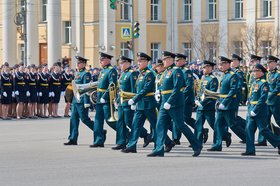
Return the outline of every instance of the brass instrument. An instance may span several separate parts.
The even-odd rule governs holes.
[[[203,92],[205,98],[203,99],[208,98],[215,99],[219,99],[221,96],[222,95],[218,92],[216,92],[206,89],[204,90],[204,94]]]
[[[121,104],[126,101],[128,101],[128,100],[133,98],[136,94],[137,93],[126,92],[122,90],[119,91],[120,99]]]
[[[115,82],[114,84],[113,82],[109,84],[109,91],[110,111],[111,115],[109,119],[107,120],[110,122],[115,122],[117,121],[114,115],[113,104],[116,100],[116,89]]]
[[[73,79],[72,84],[73,92],[76,99],[79,104],[81,97],[82,96],[86,94],[90,96],[90,98],[91,102],[95,104],[97,99],[97,90],[98,80],[97,82],[93,82],[85,84],[76,84],[74,80]]]

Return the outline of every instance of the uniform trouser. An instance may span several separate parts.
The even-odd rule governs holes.
[[[268,120],[268,128],[272,130],[271,127],[271,117],[273,116],[275,120],[277,125],[280,126],[280,105],[270,105],[268,106],[269,114],[267,118]],[[266,140],[264,136],[259,133],[258,138],[258,142],[261,143],[266,142]],[[273,130],[275,134],[279,135],[280,133],[280,128],[273,125]]]
[[[216,137],[215,142],[213,145],[213,148],[220,149],[222,149],[222,141],[223,137],[225,134],[225,129],[226,127],[230,127],[233,132],[242,140],[245,141],[246,139],[246,134],[244,129],[238,125],[235,121],[236,118],[234,110],[218,110],[214,126],[214,136]]]
[[[132,110],[131,110],[130,106],[119,106],[118,109],[118,121],[116,127],[116,144],[119,145],[126,145],[126,140],[129,139],[129,136],[127,128],[128,127],[131,129],[134,113],[136,111]],[[142,132],[140,133],[140,137],[142,137],[142,138],[147,136],[147,131],[143,126],[142,128]]]
[[[206,119],[208,123],[213,130],[214,130],[215,116],[215,110],[197,110],[196,120],[194,133],[196,137],[202,145],[203,141],[203,126],[205,122]],[[215,136],[214,138],[213,136],[213,144],[214,142]]]
[[[179,131],[183,133],[186,138],[187,138],[191,145],[193,150],[196,151],[202,148],[202,147],[198,140],[197,140],[192,132],[186,124],[184,124],[184,118],[182,114],[179,114],[183,112],[183,106],[175,108],[173,108],[166,110],[163,108],[160,109],[158,119],[156,126],[156,147],[153,151],[159,154],[164,154],[164,146],[165,142],[168,138],[167,137],[167,133],[168,125],[170,124],[171,120],[172,119],[176,126]]]
[[[155,109],[137,110],[136,109],[133,119],[131,131],[131,134],[127,148],[131,149],[136,150],[136,148],[137,142],[140,136],[141,132],[145,132],[142,130],[146,119],[148,119],[153,130],[155,130],[157,119],[156,109],[154,108]],[[145,136],[149,135],[146,132]]]
[[[193,104],[189,103],[186,103],[184,106],[184,122],[188,125],[194,129],[196,120],[192,118],[192,112]],[[176,139],[180,140],[181,136],[181,132],[177,129],[176,125],[173,121],[173,134],[172,132],[173,139]]]
[[[69,140],[74,141],[76,142],[78,138],[79,131],[78,130],[80,120],[93,131],[94,123],[89,117],[88,114],[88,109],[84,108],[84,104],[78,103],[73,103],[71,108],[72,112],[70,120],[70,134],[68,138]]]
[[[95,123],[94,128],[94,144],[104,144],[104,136],[103,132],[104,124],[104,119],[105,119],[107,124],[113,129],[116,130],[116,126],[117,122],[109,122],[108,119],[110,118],[111,114],[110,110],[110,106],[107,102],[106,104],[97,104],[96,107]]]
[[[246,152],[253,153],[255,153],[254,139],[256,130],[258,128],[260,132],[260,134],[264,136],[273,147],[276,147],[280,145],[280,137],[273,134],[271,130],[268,128],[267,117],[249,117],[248,115],[247,119],[246,132]]]

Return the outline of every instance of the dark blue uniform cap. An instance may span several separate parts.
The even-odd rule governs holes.
[[[236,54],[232,54],[232,60],[236,60],[235,59],[240,61],[243,60],[241,57]]]
[[[267,73],[267,70],[263,65],[259,64],[255,64],[255,68],[260,69],[263,73]]]
[[[160,59],[158,59],[156,63],[156,66],[161,65],[163,65],[163,61]]]
[[[203,65],[207,65],[214,66],[217,65],[213,62],[207,60],[203,60],[200,64]]]
[[[164,58],[168,57],[175,58],[176,56],[176,55],[172,53],[167,51],[163,51],[162,54],[163,59]]]
[[[140,57],[142,59],[146,59],[144,60],[150,61],[151,59],[152,58],[148,55],[142,52],[138,52],[137,55],[137,57]]]
[[[2,65],[5,66],[9,67],[9,63],[7,62],[6,62]]]
[[[35,64],[31,64],[30,67],[31,68],[36,68],[36,65]]]
[[[182,59],[187,60],[187,56],[179,53],[176,53],[176,57],[175,60],[178,61],[176,60],[181,60]]]
[[[120,63],[124,62],[128,62],[131,63],[133,60],[124,56],[120,56]]]
[[[250,54],[250,59],[253,60],[259,60],[259,62],[262,58],[262,57],[252,54]]]
[[[223,63],[231,63],[231,60],[223,56],[219,56],[219,58],[222,64]]]
[[[20,65],[18,64],[16,64],[12,67],[15,69],[20,67]]]
[[[269,55],[265,58],[267,58],[267,63],[274,62],[276,62],[280,59],[276,57],[271,55]]]
[[[76,59],[82,62],[86,63],[88,60],[89,59],[86,59],[80,56],[75,56]]]
[[[112,60],[111,59],[114,57],[110,55],[105,53],[100,52],[99,54],[101,59],[102,57],[104,60],[104,58]]]

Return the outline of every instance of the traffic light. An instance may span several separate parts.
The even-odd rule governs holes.
[[[131,41],[127,41],[126,44],[127,44],[127,48],[130,50],[132,50],[132,46],[133,48],[132,43]]]
[[[110,0],[110,8],[114,10],[118,9],[117,8],[117,0]]]
[[[139,38],[140,34],[139,33],[140,29],[139,26],[140,26],[139,22],[135,22],[134,25],[134,38]]]

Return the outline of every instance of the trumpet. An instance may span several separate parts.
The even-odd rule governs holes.
[[[114,84],[113,82],[109,84],[109,91],[110,107],[110,113],[111,115],[109,119],[107,120],[110,122],[115,122],[117,121],[114,115],[113,104],[115,102],[116,98],[116,89],[115,82]]]
[[[90,96],[90,99],[92,103],[96,103],[97,97],[96,99],[96,95],[97,91],[96,93],[98,82],[97,80],[97,82],[93,82],[85,84],[76,84],[74,80],[73,79],[72,84],[73,92],[76,99],[78,103],[80,103],[81,97],[86,94]]]
[[[202,96],[204,101],[205,98],[218,99],[222,96],[221,95],[219,92],[216,92],[206,89],[205,88]]]
[[[136,95],[136,93],[126,92],[122,90],[119,91],[120,99],[121,104],[126,101],[127,101],[132,98]]]

